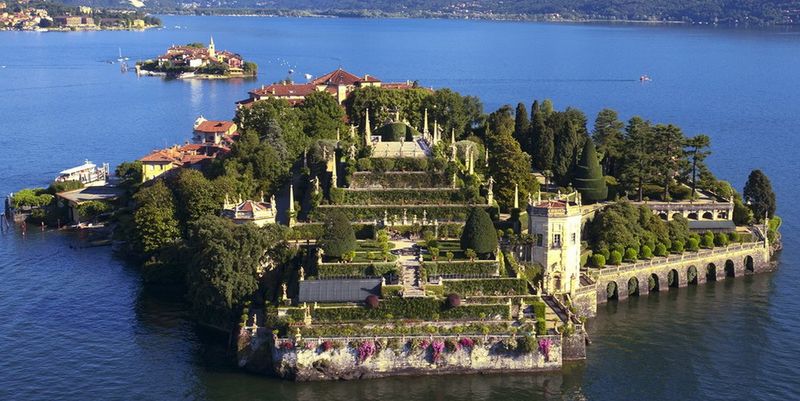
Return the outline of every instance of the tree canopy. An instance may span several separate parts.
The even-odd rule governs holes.
[[[582,200],[587,203],[592,203],[604,201],[608,196],[608,191],[602,171],[596,155],[595,146],[591,140],[585,140],[585,144],[581,156],[581,160],[577,163],[574,181],[575,188],[581,193]]]
[[[345,254],[355,250],[357,245],[354,231],[349,220],[345,214],[338,211],[329,214],[327,219],[324,224],[324,232],[319,242],[321,247],[324,251],[326,256],[337,258],[342,258]]]
[[[765,215],[771,218],[774,216],[776,208],[776,197],[771,185],[771,183],[767,176],[760,170],[756,169],[751,172],[745,185],[743,193],[744,201],[750,208],[753,212],[753,216],[758,222],[763,221]]]

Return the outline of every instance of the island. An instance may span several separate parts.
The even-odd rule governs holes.
[[[138,10],[99,8],[94,8],[82,5],[70,6],[59,3],[47,1],[26,1],[17,0],[9,2],[0,2],[0,30],[49,31],[111,30],[142,30],[162,26],[160,19]]]
[[[679,127],[634,117],[624,123],[612,109],[601,110],[590,128],[586,114],[575,108],[557,110],[549,100],[503,106],[487,115],[480,100],[445,88],[436,90],[409,83],[386,83],[375,77],[338,69],[305,83],[279,83],[250,91],[250,98],[237,104],[234,121],[199,118],[192,124],[192,142],[152,151],[140,159],[117,166],[114,179],[102,185],[88,185],[109,168],[89,164],[62,172],[51,188],[22,190],[7,199],[7,213],[22,215],[34,224],[80,227],[108,226],[115,249],[140,265],[144,283],[185,295],[201,327],[230,334],[238,366],[249,371],[299,381],[373,378],[385,376],[549,371],[561,369],[566,361],[586,359],[589,340],[586,325],[603,303],[774,270],[773,255],[781,249],[780,224],[770,180],[762,171],[753,169],[741,194],[705,166],[711,142],[707,135],[687,136]]]
[[[159,56],[155,59],[136,62],[136,72],[140,75],[152,75],[183,79],[187,78],[220,79],[251,77],[257,76],[257,64],[245,60],[238,54],[223,50],[217,51],[212,37],[207,46],[200,43],[191,43],[186,45],[170,47],[165,54]]]

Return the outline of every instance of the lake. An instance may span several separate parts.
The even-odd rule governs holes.
[[[51,232],[5,233],[0,246],[0,400],[171,399],[247,400],[258,399],[339,399],[616,400],[623,399],[792,400],[800,393],[800,349],[798,248],[798,159],[800,114],[800,32],[794,30],[745,30],[672,26],[581,25],[439,20],[305,19],[241,17],[164,17],[165,29],[140,32],[86,32],[64,33],[0,32],[0,192],[6,194],[27,186],[46,185],[60,170],[81,164],[84,159],[115,164],[140,157],[154,148],[188,141],[195,117],[232,118],[235,101],[246,98],[248,90],[286,77],[290,68],[299,82],[305,73],[318,76],[340,66],[359,75],[370,74],[387,81],[418,80],[423,86],[446,87],[482,98],[487,112],[506,104],[550,98],[559,110],[571,105],[585,111],[591,120],[604,106],[618,110],[624,119],[638,114],[655,122],[679,124],[687,134],[708,133],[714,152],[707,161],[715,172],[741,190],[750,170],[760,168],[773,180],[783,221],[784,247],[778,272],[686,288],[601,306],[598,317],[590,323],[589,359],[553,374],[519,374],[385,379],[359,382],[291,383],[242,373],[225,365],[219,339],[207,338],[192,324],[185,304],[143,290],[136,269],[113,257],[109,248],[77,248],[74,236]],[[170,81],[121,73],[114,61],[120,50],[133,60],[155,56],[172,44],[207,41],[213,35],[217,48],[233,50],[260,64],[260,75],[256,81]],[[643,73],[653,81],[638,82]]]

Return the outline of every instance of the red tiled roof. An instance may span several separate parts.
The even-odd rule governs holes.
[[[230,121],[213,121],[209,120],[201,122],[195,129],[195,131],[209,133],[224,133],[228,131],[234,124]]]
[[[313,84],[320,85],[354,85],[363,82],[381,82],[378,78],[367,75],[363,77],[359,77],[340,68],[339,69],[324,75],[312,81]]]
[[[179,157],[180,155],[175,153],[171,147],[170,149],[166,149],[158,150],[154,151],[138,160],[145,162],[162,163],[180,163]]]

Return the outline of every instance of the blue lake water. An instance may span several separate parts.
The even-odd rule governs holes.
[[[74,249],[75,237],[52,232],[6,233],[0,241],[0,399],[203,399],[226,400],[277,399],[480,399],[675,400],[796,399],[800,393],[800,349],[798,247],[800,216],[796,209],[800,111],[800,32],[788,30],[755,31],[682,27],[567,25],[433,20],[304,19],[164,16],[166,29],[142,32],[0,33],[0,194],[48,182],[59,170],[79,164],[85,159],[114,164],[139,157],[153,148],[186,141],[195,117],[231,118],[235,101],[245,98],[247,90],[285,77],[290,67],[299,81],[304,73],[320,75],[340,66],[358,74],[368,73],[386,81],[417,80],[424,86],[447,87],[482,98],[486,109],[551,97],[557,108],[576,106],[592,118],[603,107],[615,108],[625,118],[635,115],[681,126],[688,134],[705,133],[712,137],[711,167],[740,190],[750,170],[759,167],[769,175],[777,192],[785,245],[778,272],[678,290],[602,306],[591,326],[592,344],[587,362],[574,364],[557,374],[402,378],[357,382],[296,384],[245,374],[226,366],[213,340],[199,336],[181,300],[167,300],[143,291],[136,270],[113,258],[108,248]],[[159,55],[168,45],[207,40],[212,34],[218,48],[237,51],[261,65],[257,81],[170,81],[121,73],[114,63],[120,49],[134,60]],[[654,79],[642,85],[637,78],[645,73]]]

